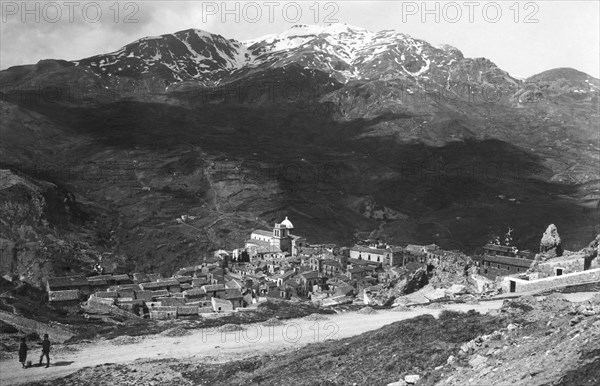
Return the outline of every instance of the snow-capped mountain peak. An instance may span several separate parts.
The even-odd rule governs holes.
[[[118,79],[125,77],[136,78],[153,77],[169,84],[192,80],[207,86],[222,84],[245,75],[271,69],[283,69],[290,65],[297,65],[309,70],[320,71],[342,84],[354,79],[408,79],[447,85],[456,78],[466,76],[457,74],[457,68],[475,72],[466,78],[481,78],[482,71],[489,73],[489,68],[481,68],[482,64],[471,59],[465,59],[459,50],[449,45],[435,47],[427,42],[393,30],[374,32],[358,27],[342,23],[324,25],[296,25],[283,32],[241,42],[198,29],[189,29],[170,34],[139,39],[114,52],[93,57],[74,62],[76,66],[85,66],[103,78]],[[505,77],[505,73],[497,69],[492,63],[491,68],[495,75]],[[485,67],[492,62],[486,61]]]

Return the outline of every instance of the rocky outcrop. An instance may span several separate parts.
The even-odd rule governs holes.
[[[554,294],[536,298],[529,296],[504,301],[500,314],[506,316],[506,326],[490,334],[482,335],[462,345],[456,356],[449,357],[446,365],[439,369],[442,378],[434,383],[439,386],[457,386],[466,384],[500,386],[512,384],[525,385],[564,385],[597,384],[599,373],[597,365],[600,361],[596,343],[600,333],[600,320],[598,316],[600,297],[598,296],[581,303],[572,303],[559,294]]]
[[[555,257],[562,256],[563,252],[561,239],[558,233],[557,227],[553,224],[550,224],[544,233],[540,242],[540,251],[550,258]]]
[[[0,173],[0,275],[21,280],[37,287],[42,287],[46,278],[55,275],[60,275],[79,270],[84,266],[97,261],[101,252],[86,241],[95,237],[95,231],[85,226],[87,214],[82,211],[73,194],[48,181],[27,177],[18,172],[2,169]]]

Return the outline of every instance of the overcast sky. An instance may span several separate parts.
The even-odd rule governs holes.
[[[119,1],[76,2],[72,1],[40,2],[28,1],[24,10],[22,1],[1,1],[0,68],[33,63],[46,58],[73,60],[117,50],[124,45],[145,36],[153,36],[191,28],[197,28],[239,40],[251,39],[267,34],[278,33],[296,24],[325,24],[336,21],[343,22],[375,31],[393,29],[434,44],[446,43],[457,47],[468,57],[486,57],[514,76],[525,77],[556,67],[572,67],[598,78],[600,74],[600,19],[599,1],[499,1],[495,2],[459,1],[428,1],[424,10],[422,1],[389,1],[375,2],[353,1],[319,2],[315,8],[313,1],[289,3],[272,1],[240,2],[228,2],[227,7],[232,13],[226,13],[222,2],[190,1]],[[97,13],[99,3],[102,14]]]

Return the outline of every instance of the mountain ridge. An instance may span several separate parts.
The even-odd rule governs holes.
[[[12,270],[38,284],[41,275],[64,274],[67,266],[84,268],[100,260],[113,271],[158,270],[167,274],[175,267],[193,264],[214,250],[239,247],[253,228],[267,229],[286,214],[310,241],[346,244],[368,237],[378,237],[393,243],[436,243],[446,248],[475,252],[490,236],[510,226],[521,236],[519,247],[536,248],[539,224],[556,223],[573,250],[598,231],[597,210],[600,200],[598,160],[598,93],[596,80],[567,69],[546,73],[528,82],[518,81],[487,59],[464,58],[457,48],[432,45],[393,31],[365,32],[355,27],[339,25],[328,27],[299,27],[287,33],[251,41],[250,50],[241,42],[193,29],[133,42],[119,50],[73,62],[50,60],[1,71],[0,161],[4,169],[36,180],[41,187],[47,182],[75,198],[83,224],[62,216],[74,232],[69,237],[51,222],[7,224],[2,238],[16,238],[10,253]],[[46,268],[48,240],[63,239],[61,255],[75,259]],[[6,189],[2,195],[11,207],[28,207],[27,190]],[[354,42],[360,34],[370,36],[363,42]],[[22,234],[21,226],[33,228]]]

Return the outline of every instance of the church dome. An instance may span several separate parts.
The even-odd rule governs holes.
[[[294,228],[293,225],[290,220],[289,220],[287,216],[286,216],[284,221],[281,222],[281,225],[284,226],[289,229],[293,229]]]

